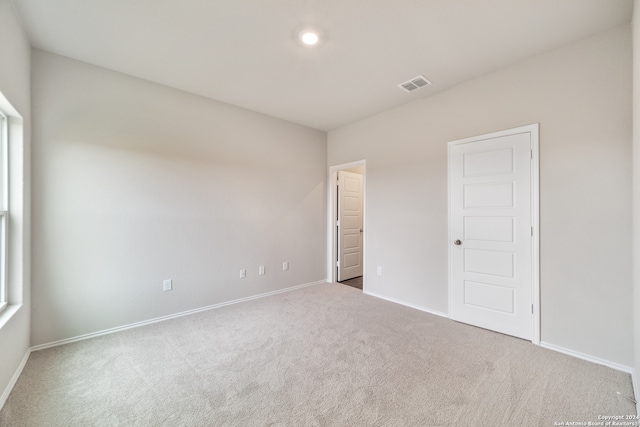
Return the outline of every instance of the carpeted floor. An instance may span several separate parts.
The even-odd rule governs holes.
[[[630,375],[532,345],[528,342],[458,323],[366,295],[356,289],[336,283],[314,286],[33,353],[0,415],[0,426],[463,426],[552,426],[556,423],[598,421],[598,416],[635,414],[635,405],[616,393],[633,396]]]

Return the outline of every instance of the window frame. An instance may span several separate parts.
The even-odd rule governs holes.
[[[9,304],[8,277],[7,266],[8,268],[8,187],[8,179],[9,175],[8,166],[8,140],[9,134],[8,130],[9,124],[9,117],[0,109],[0,312],[6,309]]]
[[[30,156],[30,148],[25,144],[26,130],[24,118],[7,98],[4,93],[0,90],[0,111],[3,117],[0,138],[0,210],[5,211],[0,217],[0,265],[0,279],[3,296],[3,301],[0,307],[0,331],[10,322],[14,315],[20,311],[28,297],[29,275],[29,260],[30,246],[29,242],[30,222],[29,214],[30,210],[29,202],[30,192],[28,176],[24,172],[28,171]]]

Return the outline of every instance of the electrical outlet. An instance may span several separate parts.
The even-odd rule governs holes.
[[[289,264],[286,260],[282,265],[282,269],[283,271],[287,271],[289,268]]]
[[[260,275],[264,275],[265,273],[265,266],[259,266],[259,270],[258,274]]]
[[[246,278],[246,269],[241,269],[240,272],[240,278]]]
[[[171,291],[172,289],[172,280],[170,279],[168,279],[163,281],[163,291]]]
[[[382,268],[383,267],[379,266],[377,268],[377,275],[381,276],[382,274]]]

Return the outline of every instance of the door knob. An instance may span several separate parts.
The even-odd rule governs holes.
[[[456,245],[461,245],[462,242],[459,240],[455,240],[453,243]]]

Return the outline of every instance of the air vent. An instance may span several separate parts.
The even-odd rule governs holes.
[[[412,92],[426,86],[432,83],[423,76],[421,75],[404,82],[397,86],[407,92]]]

